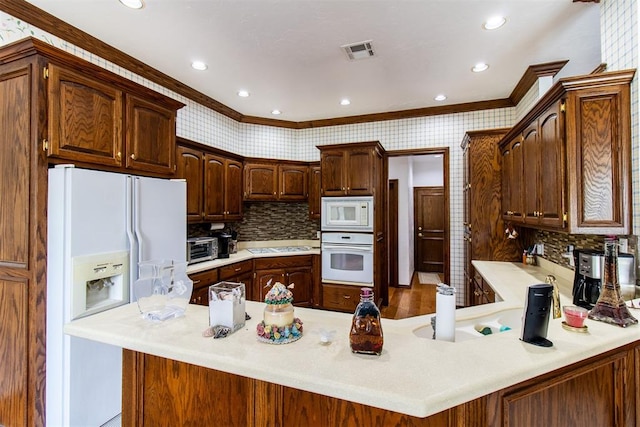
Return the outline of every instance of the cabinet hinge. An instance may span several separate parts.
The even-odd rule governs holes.
[[[49,147],[47,139],[43,139],[42,142],[42,150],[46,152],[48,151],[48,147]]]
[[[562,103],[561,101],[560,110],[562,112],[566,112],[566,105],[564,101]]]
[[[43,70],[43,79],[48,79],[49,75],[49,71],[48,67],[44,67]]]

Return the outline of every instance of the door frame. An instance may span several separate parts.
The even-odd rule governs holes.
[[[450,242],[450,217],[451,213],[450,208],[450,181],[449,160],[450,156],[449,151],[449,147],[436,147],[432,148],[427,148],[403,150],[395,150],[387,152],[387,158],[394,157],[408,157],[420,155],[432,155],[441,154],[443,163],[443,183],[445,198],[444,239],[444,283],[450,284],[450,255],[451,251]],[[390,224],[387,224],[387,229],[390,229]],[[388,256],[389,260],[393,257]],[[415,244],[413,250],[415,250]]]
[[[390,179],[388,182],[388,213],[387,217],[388,221],[388,242],[389,248],[388,252],[389,260],[389,286],[399,287],[398,256],[398,179]]]

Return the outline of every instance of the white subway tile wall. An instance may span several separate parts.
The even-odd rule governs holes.
[[[319,159],[318,145],[378,140],[388,150],[396,150],[439,147],[449,147],[450,163],[451,284],[457,287],[457,303],[462,305],[464,301],[462,253],[462,157],[459,145],[466,131],[511,126],[528,111],[538,98],[538,86],[534,85],[517,107],[456,114],[300,130],[295,130],[239,123],[124,69],[64,41],[0,11],[0,46],[28,36],[33,36],[152,89],[183,102],[186,106],[178,112],[177,125],[178,136],[246,156],[314,161]],[[601,5],[602,60],[607,63],[610,71],[637,67],[638,46],[637,31],[638,2],[634,0],[602,0]],[[634,217],[634,235],[640,230],[640,199],[638,153],[638,98],[636,77],[632,85]]]
[[[636,0],[603,0],[601,4],[601,61],[607,64],[607,70],[611,71],[638,68],[638,15],[640,11],[640,3]],[[639,120],[638,73],[636,73],[631,85],[632,161],[633,217],[633,235],[640,235],[640,166],[639,161],[640,149]]]

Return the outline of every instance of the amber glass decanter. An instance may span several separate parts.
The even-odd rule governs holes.
[[[357,353],[379,355],[382,353],[383,341],[383,336],[380,311],[373,301],[374,295],[372,289],[361,287],[360,302],[356,308],[353,318],[350,334],[350,345],[352,353]]]
[[[588,317],[591,319],[605,322],[624,327],[638,323],[637,319],[631,315],[624,301],[621,296],[618,278],[618,241],[616,237],[607,237],[604,243],[604,268],[600,295],[594,307],[589,313]]]

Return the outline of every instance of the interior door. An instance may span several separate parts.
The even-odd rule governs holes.
[[[414,208],[415,256],[414,267],[416,271],[444,273],[445,249],[445,196],[444,187],[416,187],[414,190]]]

